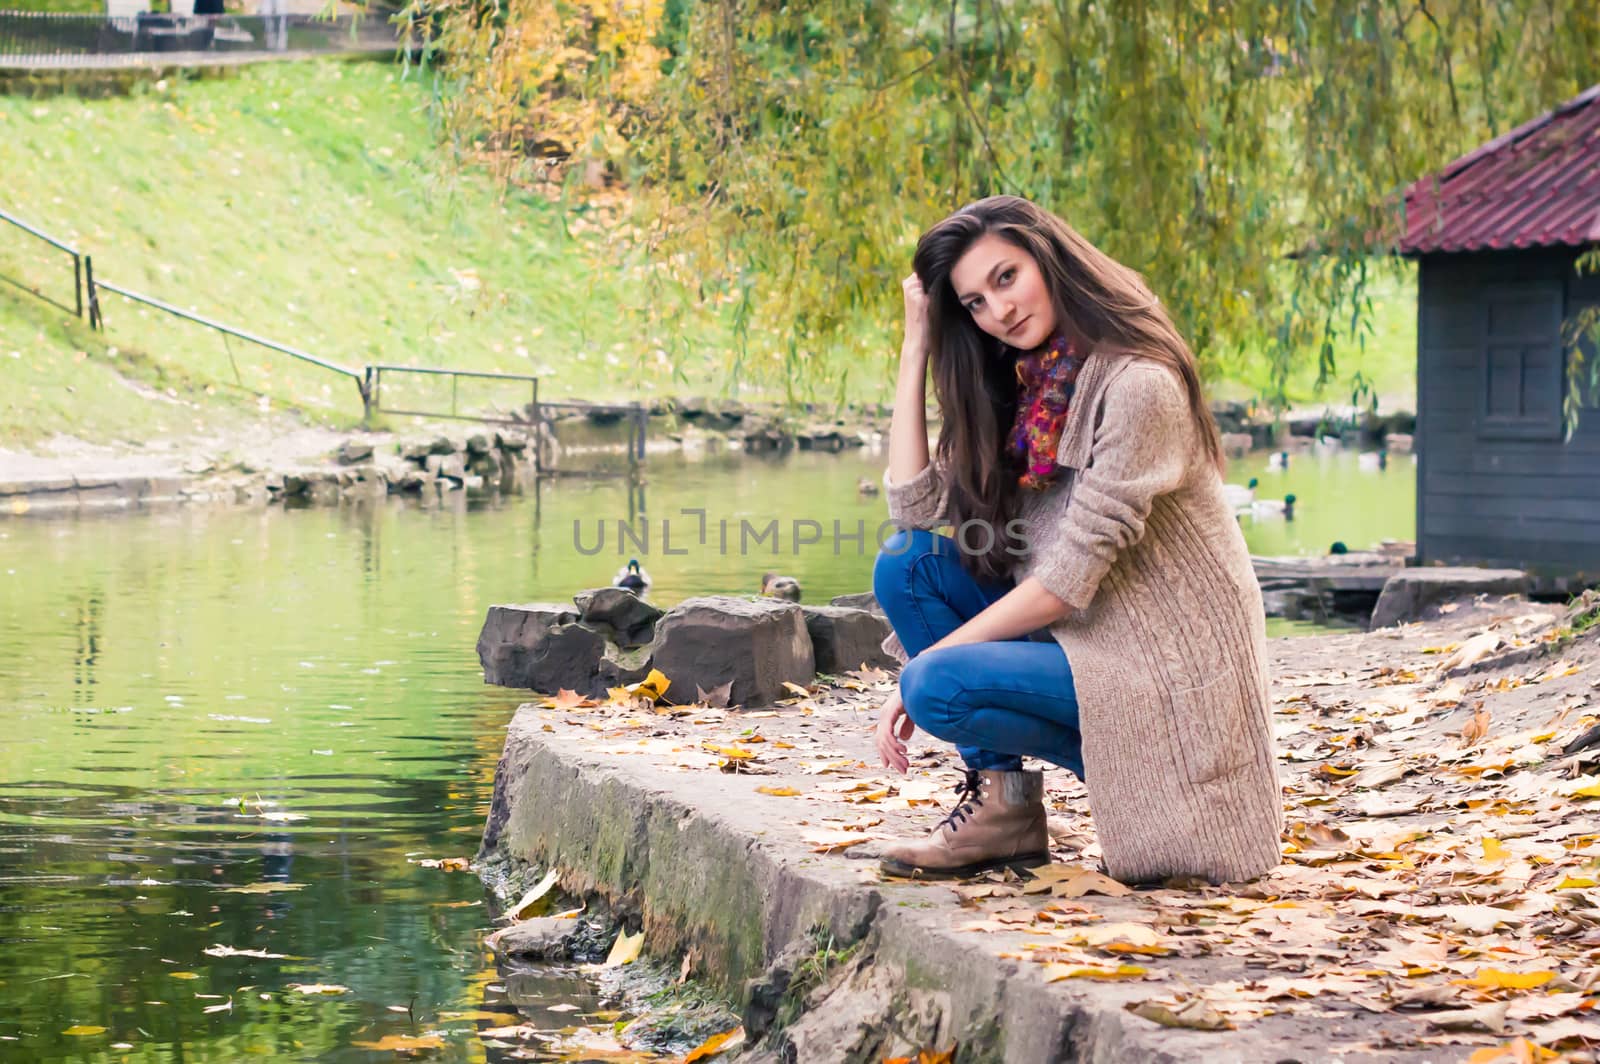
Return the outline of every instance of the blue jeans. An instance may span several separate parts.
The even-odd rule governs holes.
[[[1079,712],[1071,670],[1064,651],[1046,629],[1004,641],[981,642],[928,651],[929,647],[1010,591],[1013,582],[980,582],[962,567],[956,541],[928,530],[896,530],[875,558],[873,592],[910,658],[900,674],[900,693],[908,715],[917,726],[935,737],[954,743],[969,769],[1020,770],[1023,755],[1038,757],[1083,775]]]

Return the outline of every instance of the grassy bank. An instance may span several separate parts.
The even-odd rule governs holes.
[[[370,362],[537,373],[545,398],[616,399],[723,389],[736,334],[730,303],[656,279],[634,250],[609,238],[605,212],[515,190],[503,199],[473,165],[447,156],[430,121],[429,86],[384,62],[327,61],[246,67],[225,77],[152,83],[123,98],[99,100],[0,98],[0,142],[6,177],[0,205],[93,254],[97,276],[356,368]],[[8,285],[0,286],[0,446],[25,446],[57,432],[139,440],[288,407],[312,421],[338,426],[356,424],[361,404],[353,382],[110,296],[104,302],[107,330],[93,334],[67,314]],[[1385,396],[1412,391],[1414,288],[1404,275],[1383,282],[1374,339],[1360,357],[1349,344],[1341,352],[1340,381],[1359,368]],[[71,261],[8,226],[0,226],[0,274],[71,305]],[[1217,394],[1247,399],[1268,387],[1266,360],[1249,354],[1229,360],[1229,380],[1213,382]],[[891,340],[881,361],[849,367],[849,398],[889,399],[893,386]],[[385,381],[386,400],[396,405],[449,408],[449,385],[435,380]],[[525,387],[461,386],[463,407],[509,406],[526,398]],[[653,323],[666,304],[686,308],[689,326],[667,330]],[[1313,402],[1310,368],[1294,380],[1294,399]],[[1340,383],[1325,398],[1346,402],[1349,389]]]
[[[544,395],[604,398],[645,395],[674,383],[667,350],[686,377],[704,382],[720,331],[712,314],[703,336],[652,337],[637,330],[649,289],[606,245],[595,223],[528,193],[500,199],[488,182],[442,158],[429,125],[426,89],[384,62],[331,62],[252,66],[223,79],[154,83],[125,98],[106,100],[0,98],[0,142],[6,145],[4,207],[94,255],[97,276],[351,366],[374,362],[540,373]],[[58,431],[140,434],[159,424],[138,402],[169,408],[148,390],[238,415],[269,405],[291,405],[334,425],[359,417],[359,396],[352,382],[108,295],[105,332],[91,335],[58,310],[12,290],[0,304],[1,442],[21,443]],[[0,272],[72,305],[71,261],[9,226],[0,226]],[[448,385],[385,383],[392,401],[448,407]],[[462,405],[512,404],[527,392],[483,386],[462,387]]]

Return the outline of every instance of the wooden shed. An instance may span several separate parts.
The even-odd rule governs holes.
[[[1590,401],[1568,441],[1562,412],[1567,380],[1563,323],[1600,301],[1600,273],[1580,274],[1576,264],[1583,253],[1600,245],[1600,85],[1476,150],[1408,188],[1401,252],[1419,262],[1417,548],[1420,562],[1524,567],[1559,588],[1600,581],[1600,410]],[[1586,359],[1598,357],[1586,344]]]

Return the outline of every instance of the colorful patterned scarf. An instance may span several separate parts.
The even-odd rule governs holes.
[[[1086,359],[1058,332],[1040,349],[1019,355],[1015,364],[1019,389],[1016,416],[1008,438],[1007,448],[1025,467],[1018,483],[1025,489],[1039,491],[1048,488],[1058,473],[1056,455],[1078,375]]]

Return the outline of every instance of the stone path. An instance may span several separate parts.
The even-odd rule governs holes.
[[[873,859],[884,839],[930,827],[959,778],[952,752],[918,736],[912,774],[898,778],[877,766],[870,742],[876,709],[893,681],[886,672],[860,671],[762,712],[668,705],[625,693],[598,706],[572,696],[525,704],[510,724],[481,862],[558,868],[569,893],[602,897],[644,925],[648,952],[684,961],[742,998],[754,1059],[863,1060],[962,1046],[964,1059],[1187,1060],[1548,1059],[1543,1049],[1590,1061],[1600,1025],[1587,1017],[1600,1001],[1600,835],[1594,827],[1600,750],[1564,760],[1561,747],[1594,724],[1600,699],[1600,628],[1569,639],[1574,610],[1500,598],[1450,610],[1438,621],[1369,633],[1273,641],[1270,652],[1288,821],[1284,865],[1261,881],[1225,888],[1186,883],[1132,892],[1095,874],[1097,851],[1085,790],[1060,769],[1046,774],[1056,863],[1036,878],[996,874],[960,885],[883,879]]]

